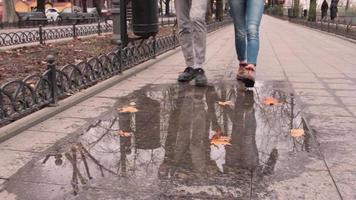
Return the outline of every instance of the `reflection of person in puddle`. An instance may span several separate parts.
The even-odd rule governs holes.
[[[215,109],[214,105],[217,99],[217,96],[213,87],[198,88],[187,85],[183,86],[180,86],[174,108],[171,113],[169,121],[168,133],[165,145],[165,158],[159,169],[159,177],[163,178],[168,176],[172,176],[178,179],[186,179],[191,178],[206,177],[207,173],[218,170],[215,163],[210,160],[210,148],[209,135],[210,125],[213,130],[219,129],[215,113]]]
[[[231,144],[225,147],[226,151],[226,159],[224,167],[224,172],[232,171],[235,169],[243,169],[251,171],[256,171],[257,173],[268,174],[272,172],[277,159],[278,153],[276,149],[273,149],[267,162],[262,167],[259,163],[258,151],[256,143],[256,129],[257,125],[256,121],[254,105],[254,92],[249,90],[245,91],[238,91],[237,89],[235,102],[233,108],[229,107],[224,107],[225,111],[228,115],[232,123]]]
[[[233,108],[229,107],[224,108],[228,115],[232,123],[231,145],[225,147],[226,151],[226,161],[224,167],[224,171],[227,171],[231,168],[239,167],[245,169],[254,169],[258,164],[258,152],[256,143],[255,139],[256,129],[256,122],[254,106],[254,100],[253,91],[237,91],[236,99]]]

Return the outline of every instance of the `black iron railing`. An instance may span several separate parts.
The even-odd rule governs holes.
[[[179,46],[178,39],[176,33],[172,35],[155,39],[151,38],[141,43],[134,43],[122,49],[115,50],[107,54],[101,55],[76,64],[70,64],[60,68],[55,65],[55,58],[52,56],[48,56],[48,69],[42,74],[31,75],[21,80],[16,80],[8,82],[0,87],[0,125],[4,125],[51,104],[56,104],[58,100],[66,97],[81,90],[89,87],[101,81],[121,73],[123,71],[157,56]],[[221,27],[231,23],[230,19],[220,22],[215,22],[208,25],[209,32],[219,29]],[[90,32],[84,30],[85,33]]]
[[[335,34],[347,37],[347,38],[356,39],[356,23],[351,20],[345,20],[347,19],[341,20],[335,20],[333,21],[329,20],[325,20],[309,21],[305,19],[295,18],[290,18],[289,21],[295,23],[303,25],[308,27]]]
[[[98,24],[86,25],[75,25],[63,27],[55,28],[47,28],[45,29],[41,26],[38,27],[38,29],[27,30],[23,31],[9,32],[0,33],[0,47],[17,45],[22,44],[38,42],[41,44],[45,44],[45,41],[58,39],[69,38],[73,37],[74,38],[78,36],[84,36],[105,33],[112,31],[112,24],[98,22]]]

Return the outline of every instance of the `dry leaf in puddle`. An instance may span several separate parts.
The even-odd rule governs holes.
[[[218,105],[223,106],[233,106],[234,105],[232,101],[220,101],[219,100]]]
[[[301,137],[305,135],[305,133],[303,129],[292,129],[291,132],[291,136],[296,138]]]
[[[266,105],[270,105],[270,106],[274,105],[278,105],[279,103],[279,101],[275,98],[272,97],[268,97],[264,99],[263,103]]]
[[[213,139],[211,141],[211,145],[217,146],[220,145],[231,145],[230,142],[231,138],[226,136],[220,136],[219,138]]]
[[[136,107],[130,106],[126,106],[128,107],[124,107],[120,109],[119,110],[120,113],[134,113],[138,112],[138,109],[134,108]]]
[[[121,136],[124,137],[128,137],[132,136],[132,133],[130,132],[125,132],[121,130],[117,133]]]

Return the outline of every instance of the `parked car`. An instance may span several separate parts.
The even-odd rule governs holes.
[[[48,20],[48,21],[53,22],[57,21],[59,14],[58,10],[55,8],[50,8],[46,10],[45,13]]]

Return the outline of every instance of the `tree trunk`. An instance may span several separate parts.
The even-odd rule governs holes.
[[[85,12],[86,14],[87,10],[87,0],[82,0],[82,4],[83,12]]]
[[[316,21],[316,17],[317,5],[317,1],[315,0],[310,0],[309,14],[308,19],[310,21]]]
[[[216,0],[216,6],[215,17],[217,21],[221,21],[223,17],[223,1],[221,0]]]
[[[350,1],[348,0],[346,2],[345,12],[346,11],[348,10],[350,5]]]
[[[44,14],[45,10],[45,0],[37,0],[37,12],[43,12]]]
[[[163,0],[160,0],[159,3],[159,15],[162,16],[163,14]]]
[[[15,5],[13,0],[5,0],[4,3],[4,9],[3,22],[12,23],[14,23],[18,21],[18,18],[16,14]]]
[[[171,0],[166,0],[165,3],[165,14],[166,16],[170,15],[170,4]]]
[[[211,4],[212,4],[211,0],[209,0],[208,3],[208,5],[205,18],[208,23],[211,19],[212,13],[213,15],[212,8]]]
[[[100,17],[101,15],[102,17],[101,9],[102,11],[101,5],[101,1],[99,0],[94,0],[93,3],[93,5],[96,9]]]

